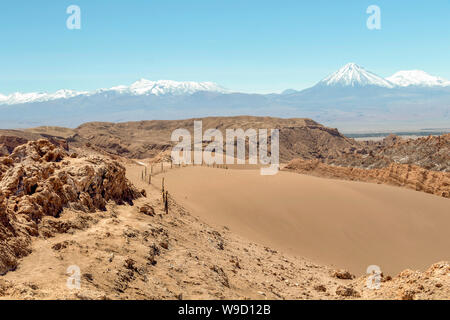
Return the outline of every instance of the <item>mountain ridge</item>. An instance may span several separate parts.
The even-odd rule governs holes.
[[[323,124],[343,130],[415,130],[426,127],[433,128],[447,127],[450,120],[450,86],[419,86],[416,79],[410,79],[416,85],[400,86],[391,85],[380,77],[354,64],[348,64],[313,87],[301,91],[287,90],[280,94],[253,94],[228,91],[216,84],[208,82],[200,83],[193,82],[153,81],[142,79],[129,86],[120,86],[81,94],[75,91],[63,90],[50,96],[43,94],[28,94],[19,99],[20,95],[13,96],[21,103],[5,104],[5,96],[0,99],[0,128],[11,129],[44,126],[57,126],[74,128],[83,123],[96,121],[117,122],[148,120],[176,120],[199,117],[220,116],[237,116],[245,114],[286,118],[312,118]]]
[[[217,92],[224,93],[228,91],[214,82],[175,81],[171,80],[163,80],[153,81],[145,79],[140,79],[129,86],[121,85],[112,87],[107,89],[103,88],[92,91],[77,91],[66,89],[59,90],[54,93],[39,92],[23,93],[18,92],[7,95],[0,94],[0,104],[12,105],[24,103],[43,102],[61,99],[67,99],[79,96],[92,96],[98,94],[107,93],[128,94],[137,96],[142,95],[153,95],[157,96],[164,95],[187,95],[202,91],[209,92]]]
[[[33,92],[25,93],[17,92],[7,95],[0,93],[0,105],[13,105],[26,103],[43,102],[73,98],[79,96],[93,96],[97,94],[108,94],[131,95],[135,96],[146,95],[162,96],[167,95],[191,95],[200,92],[209,92],[225,94],[233,93],[216,83],[212,82],[179,81],[169,80],[157,80],[155,81],[142,78],[128,86],[124,85],[120,85],[109,88],[102,88],[91,91],[78,91],[67,89],[62,89],[53,93],[43,92]],[[338,70],[317,83],[314,87],[319,86],[342,87],[362,87],[371,86],[387,88],[404,88],[412,86],[427,88],[438,87],[450,87],[450,81],[440,77],[433,76],[422,70],[404,70],[396,72],[392,76],[384,78],[352,62],[345,65]],[[297,92],[301,92],[311,88],[306,88],[302,90],[288,89],[282,92],[281,95],[290,94]]]
[[[397,86],[402,87],[416,86],[425,87],[431,87],[450,86],[450,81],[440,77],[433,76],[424,71],[420,70],[403,70],[405,71],[400,71],[391,76],[386,79]]]

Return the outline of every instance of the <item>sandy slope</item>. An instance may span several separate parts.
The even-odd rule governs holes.
[[[181,204],[208,223],[218,226],[227,226],[234,232],[250,240],[300,256],[309,258],[319,263],[344,267],[357,274],[364,274],[368,265],[379,265],[386,274],[395,274],[407,268],[424,269],[435,262],[450,259],[448,228],[450,224],[450,200],[440,197],[401,188],[367,183],[332,180],[284,172],[274,176],[260,176],[258,170],[229,170],[200,167],[190,167],[173,170],[165,174],[167,189]],[[160,183],[160,175],[154,182]]]
[[[81,219],[88,221],[84,230],[71,229],[54,237],[37,239],[33,244],[33,253],[22,259],[17,270],[0,277],[0,299],[333,299],[358,298],[335,293],[342,286],[352,288],[360,285],[355,281],[332,278],[331,274],[333,270],[313,263],[306,259],[294,257],[245,240],[225,228],[212,228],[190,214],[182,207],[171,201],[169,215],[163,215],[159,189],[140,181],[140,171],[142,167],[128,166],[128,177],[139,187],[146,188],[148,196],[135,201],[135,206],[109,204],[107,211],[88,214],[66,210],[60,219],[65,222]],[[73,265],[79,266],[81,274],[81,289],[69,289],[66,285],[68,279],[67,268]],[[155,210],[155,216],[149,216],[139,212],[139,207],[150,204]]]
[[[68,225],[83,225],[83,228],[70,228],[65,232],[50,238],[41,237],[33,242],[33,253],[21,260],[17,270],[0,277],[0,299],[213,299],[450,299],[450,267],[448,262],[437,263],[423,272],[407,270],[392,279],[384,277],[379,291],[366,287],[367,275],[354,280],[337,278],[334,269],[312,262],[308,259],[250,241],[259,226],[263,225],[274,234],[264,234],[264,229],[259,227],[261,239],[276,242],[281,239],[280,223],[273,222],[286,220],[284,228],[291,228],[285,214],[281,214],[275,219],[259,204],[253,203],[262,215],[249,230],[255,230],[244,237],[238,235],[240,228],[213,227],[221,221],[206,224],[203,220],[211,220],[211,215],[201,219],[194,216],[203,211],[197,209],[192,213],[171,198],[169,215],[163,214],[158,181],[162,175],[154,179],[154,186],[141,181],[142,166],[133,165],[126,161],[127,177],[139,188],[145,188],[148,197],[136,200],[134,206],[109,204],[106,212],[86,213],[66,209],[60,218],[47,218]],[[194,192],[205,179],[210,181],[202,191],[215,192],[211,178],[221,178],[219,185],[227,185],[229,177],[235,182],[232,189],[243,190],[254,179],[259,184],[254,172],[245,171],[227,172],[217,169],[188,168],[173,170],[165,175],[174,191],[175,177],[183,174],[195,188],[186,192]],[[69,289],[66,284],[68,278],[67,267],[76,264],[81,270],[81,289]],[[234,206],[243,202],[234,197],[236,203],[228,202],[231,198],[219,193],[220,204]],[[139,207],[151,205],[155,210],[154,217],[141,213]],[[229,211],[227,226],[233,226],[236,222]],[[252,192],[247,190],[243,195],[252,202]],[[210,213],[225,218],[216,208]],[[191,198],[186,199],[178,193],[177,198],[189,203]],[[246,219],[242,218],[243,229],[246,225]],[[434,263],[446,257],[439,257]],[[263,223],[266,216],[268,223]]]

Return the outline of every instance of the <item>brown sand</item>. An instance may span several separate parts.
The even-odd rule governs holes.
[[[171,198],[169,215],[163,214],[159,185],[150,186],[141,180],[142,166],[133,165],[126,161],[127,177],[139,188],[145,188],[148,197],[136,200],[133,206],[109,203],[105,212],[85,213],[66,209],[58,220],[63,224],[72,225],[74,221],[82,219],[85,223],[83,228],[70,229],[51,238],[40,237],[33,242],[33,252],[21,260],[18,269],[0,277],[0,299],[450,299],[449,282],[450,267],[448,262],[437,263],[426,267],[422,272],[407,270],[392,278],[384,277],[379,291],[366,287],[367,275],[354,279],[346,272],[316,264],[305,257],[296,256],[251,242],[236,234],[239,230],[210,226],[194,216]],[[188,168],[174,170],[165,177],[171,179],[181,173],[187,177],[194,175],[193,181],[200,186],[204,179],[215,175],[222,179],[226,174],[219,169]],[[72,265],[79,266],[82,275],[80,289],[70,289],[65,285],[68,279],[67,268]],[[248,184],[249,177],[254,177],[257,172],[233,171],[231,177]],[[260,233],[267,242],[276,236],[280,239],[279,223],[266,228],[275,231],[271,234]],[[140,208],[151,205],[155,211],[154,216],[141,213]],[[255,225],[260,226],[263,219],[255,220]],[[244,172],[242,179],[235,177]],[[160,179],[163,175],[158,175],[154,181]],[[196,171],[204,176],[195,176]],[[259,204],[257,209],[264,213]],[[398,257],[404,254],[398,251]],[[241,183],[241,189],[246,186]]]
[[[450,224],[450,200],[436,196],[396,187],[358,182],[332,180],[286,172],[281,172],[275,176],[261,176],[258,170],[230,170],[201,167],[188,167],[165,172],[166,187],[176,200],[203,220],[212,225],[229,227],[232,231],[250,240],[325,264],[347,268],[357,274],[364,274],[368,265],[378,265],[386,274],[395,274],[407,268],[424,269],[435,262],[450,259],[448,228]],[[154,183],[159,184],[163,175],[154,178]]]

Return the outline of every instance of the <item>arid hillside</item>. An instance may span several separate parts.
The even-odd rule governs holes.
[[[441,136],[432,136],[415,139],[403,139],[400,137],[392,135],[378,142],[369,141],[367,142],[360,142],[358,146],[354,146],[343,151],[338,157],[334,157],[327,159],[326,163],[340,166],[372,169],[388,167],[392,163],[418,166],[428,170],[437,171],[450,172],[450,134],[446,134]]]
[[[100,157],[79,157],[74,152],[70,155],[63,149],[54,145],[47,140],[30,141],[15,148],[11,155],[4,157],[0,157],[0,275],[17,268],[17,259],[25,256],[31,252],[30,247],[32,238],[40,235],[46,237],[70,227],[66,224],[61,224],[57,218],[67,208],[87,213],[106,209],[107,201],[112,201],[119,204],[130,203],[140,195],[125,177],[125,168],[113,161]]]
[[[391,163],[388,167],[376,169],[368,169],[348,167],[343,167],[325,164],[317,160],[309,160],[295,159],[288,163],[283,169],[303,174],[308,174],[322,177],[346,180],[369,182],[399,186],[440,196],[450,198],[450,172],[440,172],[428,170],[414,165]]]
[[[26,130],[23,131],[19,130],[0,130],[0,156],[6,156],[12,153],[13,150],[18,146],[25,144],[30,141],[35,141],[41,139],[46,139],[56,146],[59,146],[66,150],[69,148],[67,141],[62,137],[55,135],[47,133],[43,133],[41,134]]]
[[[305,160],[318,160],[324,163],[337,166],[373,169],[385,168],[392,164],[403,164],[419,166],[428,170],[450,172],[450,134],[412,139],[405,139],[392,135],[381,141],[358,141],[345,137],[336,129],[328,128],[310,119],[287,119],[264,117],[241,116],[239,117],[216,117],[197,119],[166,121],[149,121],[118,123],[86,123],[75,129],[56,127],[43,127],[31,128],[23,131],[13,130],[0,130],[0,154],[4,155],[11,151],[16,146],[27,141],[45,138],[57,145],[67,140],[67,146],[89,148],[105,154],[115,155],[133,159],[162,158],[162,154],[168,156],[173,145],[171,141],[171,135],[174,130],[181,128],[186,129],[193,133],[193,126],[194,120],[203,120],[203,131],[210,129],[220,129],[225,136],[226,129],[280,129],[280,161],[285,163],[298,158]]]
[[[6,275],[0,276],[0,299],[263,299],[445,299],[449,297],[450,279],[450,267],[448,262],[439,262],[422,271],[406,270],[397,275],[379,274],[354,275],[338,267],[326,266],[313,262],[306,257],[295,256],[251,241],[238,235],[232,227],[208,224],[178,203],[177,199],[170,195],[168,215],[163,211],[160,184],[149,184],[141,179],[142,166],[125,159],[120,160],[121,164],[86,149],[75,149],[76,156],[42,141],[29,143],[16,149],[10,157],[1,158],[8,170],[16,171],[22,165],[27,173],[22,180],[27,181],[28,177],[38,177],[38,186],[32,195],[24,189],[5,188],[5,177],[1,180],[2,190],[13,190],[2,197],[1,257],[8,257],[14,264],[5,266]],[[45,208],[52,215],[40,217],[42,204],[36,201],[37,219],[27,219],[28,212],[16,213],[14,203],[30,202],[33,195],[47,192],[63,201],[73,189],[80,190],[80,197],[68,202],[62,211],[58,208]],[[69,270],[74,267],[79,268],[80,287],[68,287],[68,281],[73,275]],[[131,181],[145,196],[129,201],[137,192],[127,181]],[[55,171],[48,177],[41,172],[40,167]],[[92,208],[83,193],[96,200]],[[379,290],[372,287],[379,277]],[[67,178],[67,183],[56,183]],[[118,198],[116,192],[126,195]]]
[[[88,145],[96,147],[111,154],[119,155],[127,158],[140,159],[156,157],[162,152],[170,150],[172,146],[171,137],[173,131],[180,128],[189,130],[193,134],[194,120],[202,120],[204,132],[208,129],[218,129],[225,135],[225,129],[280,129],[280,160],[285,162],[297,157],[308,159],[326,158],[329,156],[338,157],[342,150],[358,145],[353,139],[349,139],[340,134],[337,129],[328,128],[310,119],[287,119],[263,117],[240,116],[242,117],[216,117],[197,119],[166,121],[149,121],[118,123],[86,123],[75,129],[71,135],[69,129],[53,127],[43,127],[27,130],[30,132],[67,138],[70,145],[77,147]]]

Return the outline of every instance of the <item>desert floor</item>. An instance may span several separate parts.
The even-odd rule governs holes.
[[[158,186],[164,175],[166,188],[177,201],[208,224],[221,227],[225,226],[242,237],[291,254],[309,258],[318,263],[346,268],[358,275],[365,274],[368,266],[377,264],[386,274],[395,274],[407,268],[423,269],[435,262],[450,259],[448,228],[450,224],[450,204],[448,199],[403,188],[377,184],[325,179],[288,172],[280,172],[274,176],[261,176],[259,170],[231,170],[203,167],[188,167],[170,170],[163,175],[158,175],[154,183]]]
[[[0,298],[5,299],[361,299],[450,299],[449,262],[437,262],[449,259],[449,199],[400,188],[371,184],[323,179],[286,172],[264,177],[256,170],[232,170],[202,167],[176,168],[155,176],[151,185],[141,179],[143,166],[126,160],[127,176],[138,188],[147,190],[147,197],[136,200],[134,206],[109,204],[106,212],[87,213],[65,210],[60,219],[68,224],[83,225],[81,229],[76,228],[47,239],[40,237],[33,242],[33,253],[21,260],[18,269],[0,277]],[[380,290],[367,287],[366,267],[377,264],[394,279],[384,277]],[[68,288],[68,267],[74,265],[80,268],[81,288]],[[160,188],[163,176],[171,198],[169,215],[163,212]],[[155,208],[155,215],[148,215],[139,211],[144,205]],[[345,267],[357,275],[356,280],[345,272],[335,271]]]

